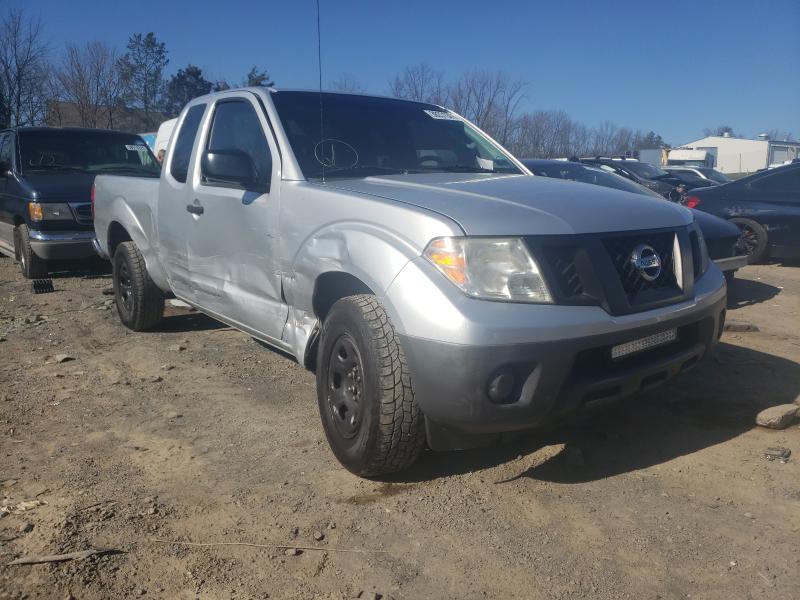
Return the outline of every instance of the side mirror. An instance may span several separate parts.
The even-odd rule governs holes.
[[[256,188],[256,178],[255,169],[252,159],[244,151],[232,149],[228,150],[205,151],[201,161],[201,168],[202,174],[210,183],[229,184],[236,185],[246,189]]]

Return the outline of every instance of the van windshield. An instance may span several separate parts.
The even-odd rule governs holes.
[[[59,172],[72,171],[89,173],[116,172],[135,175],[157,176],[161,173],[158,163],[145,143],[138,135],[120,132],[92,130],[41,129],[37,130],[20,130],[18,134],[20,165],[20,173],[43,172]]]
[[[458,116],[437,106],[394,99],[334,93],[298,92],[278,91],[272,97],[284,129],[304,175],[308,179],[324,177],[364,177],[372,175],[444,172],[485,173],[522,173],[505,152]]]

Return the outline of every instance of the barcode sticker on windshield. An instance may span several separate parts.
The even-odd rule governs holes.
[[[126,150],[131,151],[142,152],[146,152],[148,148],[144,145],[125,145]]]
[[[457,116],[449,112],[432,110],[424,110],[428,115],[435,119],[448,120],[452,120],[456,121],[461,120]]]

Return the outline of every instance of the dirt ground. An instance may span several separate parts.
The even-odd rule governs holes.
[[[422,598],[797,599],[800,591],[800,427],[774,431],[755,427],[754,416],[763,407],[795,401],[800,393],[800,268],[780,265],[746,268],[731,288],[728,321],[740,326],[726,333],[715,356],[677,380],[599,416],[554,431],[529,435],[494,449],[456,453],[425,453],[413,471],[381,481],[360,480],[338,466],[326,444],[315,405],[314,377],[291,360],[198,313],[171,307],[159,332],[136,334],[123,329],[107,294],[111,278],[95,272],[54,277],[55,293],[34,295],[9,258],[0,258],[0,491],[9,514],[0,518],[0,598]],[[7,565],[16,558],[78,551],[109,547],[117,552],[58,564]],[[785,446],[794,453],[786,464],[762,456],[770,446]]]

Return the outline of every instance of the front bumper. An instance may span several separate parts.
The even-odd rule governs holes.
[[[404,317],[403,297],[389,295],[388,301],[396,301],[401,342],[409,365],[416,399],[427,421],[429,443],[433,449],[465,448],[488,444],[502,433],[542,427],[584,411],[589,411],[664,382],[695,365],[715,346],[723,327],[727,293],[721,272],[713,267],[697,282],[694,300],[622,317],[613,317],[598,307],[524,306],[483,302],[484,319],[461,318],[449,336],[431,336],[446,321],[435,300],[428,301],[426,309],[435,311],[433,320],[427,323],[427,336]],[[611,359],[610,347],[675,328],[679,331],[677,341],[616,361]],[[490,388],[499,373],[513,375],[512,391],[501,402],[490,400]],[[420,299],[422,285],[417,285],[417,306]],[[516,329],[511,329],[506,321],[516,321]]]
[[[741,256],[735,256],[727,258],[717,259],[713,261],[719,268],[722,272],[735,271],[748,265],[748,257],[746,254]]]
[[[30,230],[30,247],[36,255],[45,260],[63,260],[87,258],[95,255],[92,244],[95,235],[93,231],[48,231]]]

